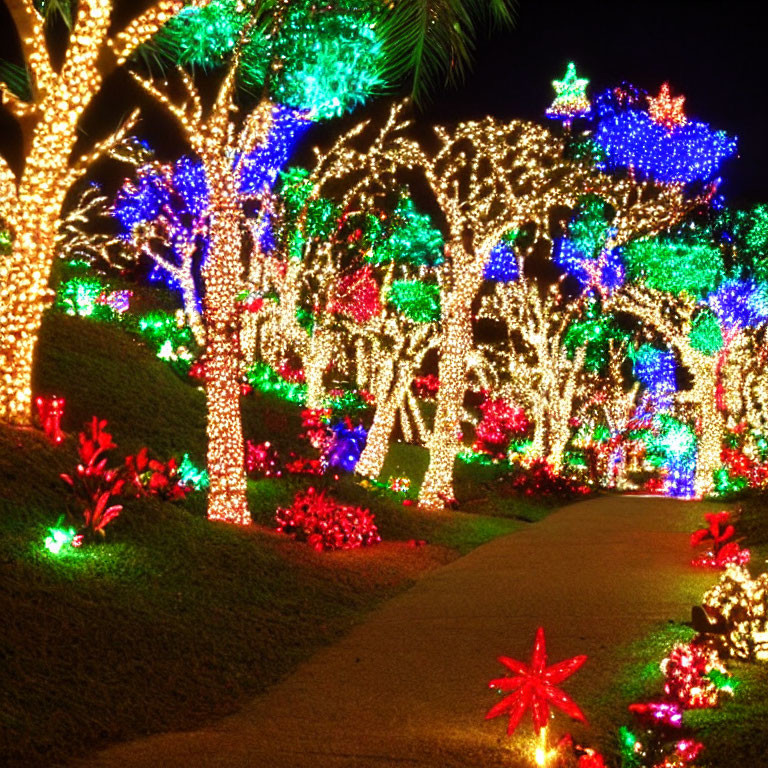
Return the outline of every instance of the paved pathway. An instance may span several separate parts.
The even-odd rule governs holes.
[[[283,681],[235,715],[202,730],[164,734],[110,748],[82,765],[110,768],[382,768],[386,766],[426,766],[444,768],[530,765],[528,736],[506,740],[504,720],[484,721],[483,715],[496,699],[486,682],[504,672],[495,659],[499,654],[528,659],[536,626],[545,626],[551,662],[585,652],[590,660],[564,687],[578,702],[610,687],[612,647],[639,638],[661,621],[688,619],[691,605],[715,579],[711,573],[690,569],[688,535],[704,512],[717,506],[638,497],[595,498],[557,511],[539,523],[488,544],[421,579],[411,590],[386,604],[335,646],[322,650]],[[571,727],[560,719],[560,732]]]

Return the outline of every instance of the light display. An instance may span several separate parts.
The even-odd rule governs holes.
[[[514,242],[515,234],[504,238],[491,249],[488,261],[484,269],[484,279],[493,281],[504,282],[508,282],[516,280],[520,275],[520,270],[517,257],[514,250]]]
[[[279,464],[279,458],[276,450],[269,441],[257,444],[254,443],[250,440],[246,440],[246,469],[249,475],[255,475],[258,477],[280,477],[282,473]]]
[[[683,107],[685,100],[685,96],[672,97],[671,95],[669,83],[666,82],[661,85],[658,96],[654,97],[648,97],[648,112],[651,118],[657,123],[664,126],[670,132],[687,122]]]
[[[675,237],[662,236],[657,238],[640,239],[630,242],[622,251],[622,256],[630,281],[643,283],[652,289],[678,294],[685,292],[690,294],[699,295],[715,288],[724,275],[724,268],[722,254],[719,248],[710,242],[695,242],[687,243]]]
[[[194,491],[205,490],[209,484],[207,470],[196,467],[190,458],[189,454],[185,453],[178,468],[179,485],[190,487]]]
[[[688,183],[696,181],[708,181],[717,173],[723,161],[736,153],[736,142],[722,131],[713,132],[706,124],[694,121],[680,122],[679,115],[665,107],[661,101],[654,101],[653,113],[621,103],[614,90],[609,90],[595,100],[596,123],[592,137],[603,154],[598,166],[604,169],[630,169],[633,173],[666,183]],[[659,123],[652,114],[658,115]]]
[[[442,263],[444,243],[441,232],[433,226],[430,217],[419,212],[408,195],[401,195],[394,212],[379,225],[377,235],[373,237],[370,251],[365,258],[374,264],[385,264],[392,261],[419,266],[435,267]]]
[[[540,627],[537,631],[532,657],[529,665],[502,655],[498,661],[510,671],[510,676],[494,679],[489,682],[489,687],[503,694],[504,698],[490,709],[486,715],[487,720],[503,715],[509,715],[507,734],[512,735],[529,708],[532,712],[534,728],[539,735],[548,725],[550,704],[562,710],[573,719],[586,722],[585,716],[573,700],[557,686],[579,669],[588,658],[580,655],[547,667],[544,630]]]
[[[38,396],[35,401],[41,425],[48,439],[56,445],[60,444],[64,440],[65,436],[61,428],[61,419],[64,415],[65,399],[59,396],[52,396],[48,397]]]
[[[315,551],[340,550],[352,549],[372,545],[381,541],[373,515],[368,509],[341,504],[323,492],[310,487],[307,491],[298,493],[291,507],[286,509],[279,508],[276,513],[277,531],[288,535],[300,541],[306,541]]]
[[[285,13],[274,46],[274,55],[282,64],[270,81],[272,94],[276,101],[304,110],[319,119],[338,116],[364,102],[373,94],[381,92],[386,85],[384,47],[376,28],[376,20],[382,9],[376,2],[351,2],[339,0],[330,6],[318,6],[308,0],[291,3]]]
[[[661,670],[665,677],[664,691],[666,695],[674,699],[686,709],[714,707],[718,704],[721,692],[726,693],[733,692],[726,669],[720,660],[716,651],[697,643],[676,644],[661,664]]]
[[[65,547],[71,546],[75,547],[79,546],[78,537],[74,528],[70,527],[66,528],[58,527],[49,528],[49,534],[44,541],[44,545],[49,552],[54,555],[60,555]]]
[[[718,583],[704,595],[702,604],[711,622],[711,633],[707,635],[708,641],[723,654],[746,660],[756,659],[762,661],[768,660],[768,573],[762,573],[753,580],[745,566],[729,565]]]
[[[556,98],[546,112],[548,117],[561,120],[568,126],[574,118],[586,115],[591,110],[591,104],[586,95],[586,88],[589,83],[588,79],[577,77],[575,63],[569,62],[563,80],[554,80],[552,84],[556,94]]]
[[[2,103],[21,125],[25,154],[22,174],[17,178],[6,161],[0,158],[0,214],[14,237],[11,253],[0,267],[0,418],[11,423],[31,424],[32,413],[31,368],[43,311],[50,298],[47,286],[56,249],[56,238],[64,197],[75,182],[82,177],[94,161],[118,143],[137,118],[134,112],[119,130],[96,144],[89,153],[70,160],[81,133],[79,129],[82,117],[107,76],[184,6],[182,0],[159,0],[114,35],[109,35],[113,6],[113,0],[85,0],[79,4],[68,41],[60,58],[62,65],[55,68],[44,31],[44,20],[32,0],[21,0],[7,6],[19,36],[24,62],[29,74],[30,101],[25,101],[3,86]]]
[[[438,285],[425,284],[419,281],[394,281],[388,295],[388,300],[398,310],[415,322],[426,323],[439,321],[441,315],[440,298],[440,289]]]

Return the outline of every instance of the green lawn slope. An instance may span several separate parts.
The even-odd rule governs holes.
[[[187,453],[200,465],[205,455],[204,396],[129,335],[115,327],[51,312],[44,321],[36,370],[35,391],[66,397],[65,430],[70,434],[63,446],[52,447],[38,430],[0,429],[0,765],[53,766],[108,742],[162,730],[193,727],[235,710],[243,701],[286,675],[299,661],[343,633],[376,604],[408,586],[418,575],[546,513],[547,506],[497,496],[492,469],[460,469],[458,487],[469,511],[486,507],[492,514],[453,512],[428,516],[388,495],[365,490],[349,476],[341,477],[333,492],[344,501],[368,506],[375,512],[384,543],[365,550],[319,554],[272,531],[274,510],[309,482],[300,478],[252,481],[248,489],[255,525],[244,529],[206,521],[204,493],[193,494],[184,503],[170,504],[151,499],[129,500],[103,544],[55,558],[42,545],[48,530],[72,503],[60,475],[76,465],[76,431],[93,415],[107,419],[116,444],[115,463],[147,444],[160,458]],[[299,409],[275,399],[252,394],[243,401],[245,434],[255,440],[271,439],[283,451],[298,449]],[[399,444],[388,461],[392,471],[425,464],[424,451]]]

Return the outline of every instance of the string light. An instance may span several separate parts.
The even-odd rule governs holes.
[[[84,0],[79,5],[60,68],[55,71],[44,32],[44,20],[31,0],[10,4],[10,15],[18,32],[25,64],[29,74],[31,101],[22,101],[5,86],[1,87],[2,103],[20,122],[26,150],[21,177],[16,177],[5,160],[0,158],[0,213],[14,236],[11,254],[0,267],[0,419],[14,423],[31,423],[31,383],[32,362],[44,308],[51,298],[48,287],[62,206],[67,192],[95,160],[120,142],[137,117],[135,111],[120,129],[95,145],[91,152],[71,161],[82,116],[109,73],[123,62],[183,6],[182,0],[159,0],[111,38],[109,34],[114,0]]]

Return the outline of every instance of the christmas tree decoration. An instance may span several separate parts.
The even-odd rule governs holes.
[[[537,631],[535,643],[530,665],[502,656],[497,660],[508,669],[512,676],[490,680],[489,687],[505,695],[503,699],[491,708],[486,715],[486,719],[491,719],[501,715],[509,715],[507,734],[512,735],[528,709],[532,711],[534,729],[538,735],[546,728],[549,718],[549,708],[550,704],[562,710],[573,719],[586,722],[585,716],[572,699],[556,686],[578,670],[588,657],[581,655],[547,667],[544,631],[541,627]]]
[[[65,436],[61,428],[61,420],[64,414],[65,402],[65,398],[56,395],[48,397],[38,396],[35,401],[41,425],[47,438],[55,445],[59,444],[64,441]]]
[[[351,549],[372,545],[381,541],[373,515],[366,509],[341,504],[323,492],[310,487],[307,491],[297,493],[292,506],[286,509],[280,508],[276,511],[277,532],[286,534],[299,541],[305,541],[316,551],[340,550]]]
[[[510,282],[516,280],[520,274],[520,269],[513,245],[516,233],[504,238],[491,249],[488,261],[484,269],[484,279],[499,282]]]
[[[561,120],[568,126],[576,118],[581,117],[589,113],[591,108],[590,102],[586,95],[586,88],[589,83],[588,79],[577,77],[575,63],[569,61],[563,80],[553,80],[552,84],[556,94],[555,100],[546,111],[548,117]]]
[[[196,467],[191,460],[189,454],[185,453],[178,468],[179,484],[190,488],[194,491],[205,490],[209,485],[208,476],[206,470]]]
[[[746,660],[768,661],[768,573],[763,573],[753,579],[743,565],[728,565],[718,584],[705,594],[702,604],[710,623],[711,632],[707,634],[707,641],[723,655]]]
[[[685,100],[685,96],[672,97],[670,91],[669,83],[666,82],[661,85],[658,96],[654,97],[648,97],[648,112],[651,118],[657,123],[664,126],[670,132],[683,125],[687,122],[683,107]]]

